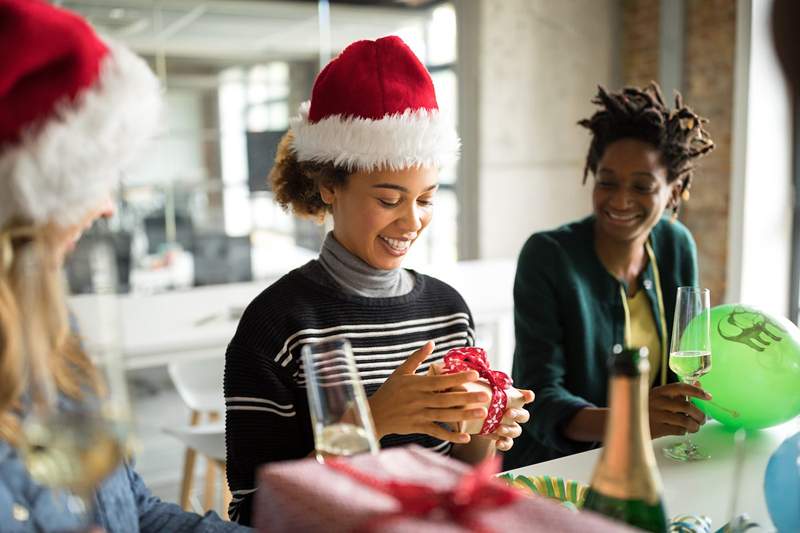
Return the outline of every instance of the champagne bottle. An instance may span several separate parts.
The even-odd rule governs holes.
[[[647,348],[624,349],[617,345],[610,361],[609,414],[606,423],[604,443],[599,462],[596,466],[583,508],[587,509],[651,532],[667,532],[667,522],[661,496],[661,484],[651,443],[648,409],[648,389],[649,365]]]

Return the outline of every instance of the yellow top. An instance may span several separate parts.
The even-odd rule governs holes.
[[[633,298],[629,298],[622,283],[619,288],[625,318],[624,331],[625,347],[636,347],[647,346],[650,353],[649,361],[651,365],[651,386],[660,369],[661,376],[660,385],[665,385],[667,381],[667,332],[663,299],[660,281],[660,274],[653,249],[649,241],[644,244],[652,267],[658,309],[660,316],[660,339],[659,333],[644,290],[639,290]],[[646,312],[638,311],[638,315],[636,328],[639,332],[634,339],[633,332],[631,303],[647,310]],[[653,339],[661,340],[658,345],[653,344]],[[642,299],[638,302],[632,302],[637,297]]]
[[[629,346],[647,347],[649,351],[650,373],[650,383],[653,384],[658,374],[661,364],[661,342],[656,325],[654,316],[650,306],[650,302],[644,290],[638,290],[633,297],[627,297],[627,302],[630,315],[630,329]]]

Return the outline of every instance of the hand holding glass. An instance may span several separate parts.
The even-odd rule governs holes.
[[[48,347],[41,345],[29,347],[26,369],[27,385],[27,406],[22,425],[21,455],[31,476],[36,482],[57,490],[57,497],[62,497],[67,510],[73,518],[75,526],[81,528],[93,525],[93,492],[108,475],[115,470],[130,452],[133,437],[129,427],[130,411],[120,345],[119,302],[116,292],[116,275],[112,250],[96,246],[90,257],[92,278],[91,292],[76,296],[72,302],[81,317],[86,319],[90,329],[81,333],[81,347],[63,346],[63,350],[84,350],[100,380],[96,391],[87,385],[80,396],[70,396],[57,390],[55,380],[47,361]],[[57,357],[67,357],[62,352]]]
[[[689,287],[680,287],[678,291],[673,325],[669,363],[669,367],[683,382],[692,384],[699,378],[711,371],[710,303],[710,293],[708,289]],[[681,461],[695,461],[709,459],[708,455],[698,448],[691,440],[687,432],[685,441],[664,449],[665,456]]]

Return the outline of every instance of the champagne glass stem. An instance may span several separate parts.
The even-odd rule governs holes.
[[[692,453],[694,445],[691,439],[691,433],[687,430],[684,436],[684,445],[687,453]],[[687,379],[681,378],[682,382],[690,385],[699,386],[699,381],[691,379]],[[685,396],[686,404],[691,404],[691,400],[689,396]]]
[[[684,436],[684,445],[688,453],[694,446],[694,445],[691,440],[691,435],[690,433],[687,429]],[[691,400],[687,395],[685,398],[688,404]]]

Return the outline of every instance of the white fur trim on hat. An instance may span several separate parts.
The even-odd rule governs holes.
[[[145,62],[124,47],[111,42],[106,42],[110,52],[103,58],[98,80],[73,100],[60,104],[46,122],[23,133],[19,141],[0,151],[0,228],[12,217],[20,217],[36,224],[51,222],[64,226],[76,223],[103,201],[118,180],[120,171],[154,131],[161,106],[159,83]]]
[[[314,123],[308,121],[309,101],[300,106],[299,116],[290,121],[294,139],[293,148],[299,160],[333,164],[351,171],[383,169],[397,170],[413,167],[440,167],[457,161],[460,148],[460,140],[451,125],[446,122],[437,110],[430,111],[426,109],[408,110],[400,114],[388,115],[378,120],[353,117],[331,116]]]

